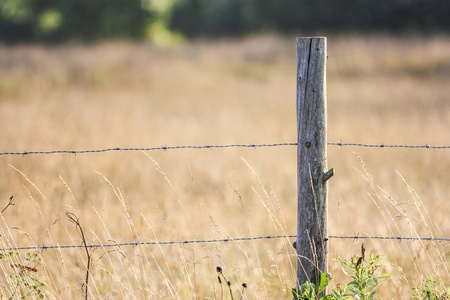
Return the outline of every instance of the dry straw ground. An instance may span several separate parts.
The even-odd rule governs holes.
[[[0,151],[72,149],[82,150],[115,147],[147,147],[163,145],[296,142],[295,89],[295,38],[261,36],[240,40],[200,41],[174,49],[159,49],[147,44],[102,43],[93,45],[33,46],[0,46]],[[104,154],[0,156],[0,198],[3,208],[12,194],[17,200],[1,216],[1,247],[37,245],[80,245],[82,240],[64,212],[69,211],[78,216],[88,243],[206,239],[296,233],[296,148],[291,146],[274,148],[159,151],[151,152],[109,152]],[[411,38],[413,37],[328,37],[328,141],[371,143],[448,145],[450,141],[450,50],[450,39],[445,37]],[[94,299],[227,299],[217,280],[216,266],[221,266],[237,295],[242,282],[249,284],[244,299],[288,299],[295,282],[295,258],[290,239],[225,243],[104,248],[93,251],[89,291]],[[335,168],[335,175],[329,182],[329,235],[389,235],[450,237],[449,206],[449,150],[373,149],[329,146],[329,166]],[[407,299],[411,286],[419,284],[422,275],[435,275],[441,284],[449,284],[449,243],[370,241],[366,242],[367,253],[387,254],[388,270],[396,273],[391,283],[382,285],[380,295],[386,298]],[[39,252],[43,260],[36,276],[46,282],[45,293],[49,299],[77,299],[81,298],[86,269],[86,255],[82,248]],[[359,253],[360,241],[330,240],[330,258]],[[1,262],[1,294],[11,295],[13,285],[8,276],[14,271],[6,257]],[[338,265],[331,261],[328,266],[338,282],[343,279]],[[12,263],[33,265],[23,260],[27,251],[21,251]]]

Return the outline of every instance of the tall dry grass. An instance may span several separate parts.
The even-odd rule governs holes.
[[[89,46],[74,44],[50,47],[36,45],[0,46],[0,151],[30,151],[64,149],[98,149],[114,147],[146,147],[167,145],[296,142],[295,89],[295,39],[264,36],[240,40],[200,41],[174,49],[160,49],[147,44],[103,43]],[[16,195],[16,202],[0,216],[1,247],[48,245],[81,245],[81,238],[65,214],[67,210],[78,216],[89,244],[155,241],[171,241],[296,234],[296,147],[272,148],[159,151],[149,152],[109,152],[100,154],[0,156],[0,201],[6,205],[11,195]],[[448,37],[413,38],[341,36],[328,38],[328,140],[365,143],[449,145],[450,93],[450,41]],[[294,287],[296,266],[292,239],[220,243],[127,246],[92,249],[89,289],[92,298],[119,299],[224,299],[228,297],[226,287],[220,288],[215,267],[221,266],[237,296],[241,283],[248,283],[244,299],[290,299],[290,288]],[[329,166],[335,168],[335,175],[329,182],[329,235],[388,235],[450,237],[448,190],[450,163],[448,150],[372,149],[349,147],[328,147]],[[448,243],[365,240],[367,251],[388,255],[389,269],[397,274],[390,284],[383,285],[379,293],[383,297],[407,298],[411,287],[420,283],[421,276],[434,274],[442,285],[448,284]],[[40,251],[42,262],[37,275],[46,282],[45,293],[49,299],[79,299],[83,294],[87,258],[83,248]],[[330,257],[358,254],[361,241],[330,240]],[[12,293],[8,275],[13,271],[7,258],[0,260],[2,271],[2,294]],[[329,266],[337,281],[343,280],[338,266],[330,261]],[[26,250],[13,259],[23,264]]]

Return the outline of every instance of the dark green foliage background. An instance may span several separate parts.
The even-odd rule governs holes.
[[[174,7],[170,24],[171,28],[190,36],[202,35],[206,36],[242,34],[254,31],[271,30],[284,32],[303,31],[389,31],[393,32],[410,31],[425,33],[432,31],[448,31],[450,26],[450,19],[447,15],[450,10],[450,1],[442,0],[348,0],[317,0],[313,1],[303,0],[214,0],[180,0]]]
[[[82,40],[89,41],[110,38],[116,38],[139,39],[144,37],[147,24],[152,21],[153,13],[142,8],[140,1],[132,0],[9,0],[18,2],[17,7],[19,11],[18,16],[11,16],[6,13],[4,6],[7,5],[7,0],[0,0],[0,40],[8,42],[41,40],[39,41],[53,41]],[[49,9],[54,9],[60,12],[62,16],[62,21],[58,29],[49,33],[41,31],[38,25],[41,15]]]
[[[236,36],[264,31],[286,33],[349,32],[369,32],[414,33],[425,34],[437,31],[447,33],[450,28],[450,19],[448,15],[450,8],[450,0],[313,0],[176,0],[168,14],[161,16],[145,7],[140,0],[0,0],[0,40],[4,42],[31,41],[45,41],[54,42],[72,40],[80,40],[87,41],[110,38],[133,39],[144,39],[147,26],[158,18],[164,18],[164,22],[170,30],[176,31],[188,37],[209,37]],[[43,32],[38,26],[41,15],[49,9],[55,9],[61,14],[62,20],[57,29],[50,32]],[[12,15],[5,7],[13,1],[19,13]]]

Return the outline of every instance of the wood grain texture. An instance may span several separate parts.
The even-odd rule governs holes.
[[[326,108],[327,104],[326,97],[326,38],[297,38],[297,97],[296,101],[297,109],[298,151],[298,225],[296,247],[298,257],[297,280],[297,286],[308,280],[313,282],[321,272],[327,272],[327,256],[328,250],[326,238],[327,234],[327,197],[326,180],[323,180],[323,175],[327,170],[327,141],[326,137],[327,115]]]

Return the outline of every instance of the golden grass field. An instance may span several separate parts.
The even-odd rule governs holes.
[[[105,42],[91,45],[70,44],[58,46],[26,45],[0,46],[0,152],[63,150],[87,150],[121,147],[150,147],[184,145],[209,145],[296,142],[295,81],[295,38],[266,35],[233,40],[197,41],[171,49],[163,49],[144,43]],[[103,153],[0,156],[0,208],[6,207],[9,197],[15,194],[15,202],[0,215],[0,247],[50,245],[82,245],[80,235],[64,213],[71,212],[78,217],[89,245],[149,241],[177,241],[296,234],[296,147],[285,146],[270,148],[107,152]],[[450,37],[328,36],[328,141],[376,144],[450,145]],[[235,299],[240,297],[241,283],[248,283],[243,299],[291,299],[291,288],[295,286],[296,260],[291,238],[217,243],[110,247],[93,249],[88,288],[91,299],[230,299],[229,291],[217,281],[216,266],[220,266],[232,285]],[[336,173],[329,183],[329,235],[450,237],[449,204],[450,150],[341,147],[328,146],[328,164]],[[386,272],[396,272],[391,280],[380,287],[379,298],[409,299],[411,286],[418,286],[425,275],[433,275],[442,287],[449,284],[450,243],[366,240],[367,253],[385,254]],[[39,269],[33,275],[47,284],[42,289],[47,299],[79,299],[83,297],[87,258],[84,248],[39,251],[42,263],[25,261],[26,252],[34,254],[36,250],[22,250],[11,259],[4,255],[0,261],[1,294],[6,298],[21,296],[11,276],[18,272],[17,264]],[[333,239],[329,243],[329,257],[347,257],[360,251],[361,241]],[[332,286],[346,279],[337,262],[329,261],[329,271],[334,275]]]

